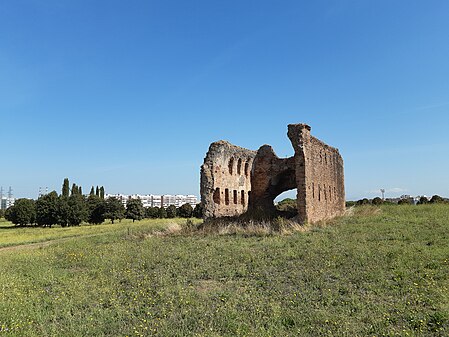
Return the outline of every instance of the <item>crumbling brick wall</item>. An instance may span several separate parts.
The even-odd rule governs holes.
[[[320,220],[327,219],[343,214],[345,210],[345,198],[344,181],[343,160],[338,150],[328,145],[314,137],[310,134],[311,129],[308,125],[302,124],[294,124],[288,126],[288,135],[295,150],[298,219],[302,222],[315,222]]]
[[[201,184],[200,188],[203,211],[204,218],[212,218],[236,216],[246,212],[251,191],[251,170],[256,152],[233,145],[225,141],[219,141],[211,144],[201,169]]]
[[[247,212],[253,212],[269,214],[275,214],[274,199],[283,192],[297,187],[297,204],[298,214],[297,219],[299,223],[313,222],[334,217],[343,214],[345,207],[343,160],[338,150],[327,145],[310,134],[311,128],[305,124],[290,124],[288,128],[288,136],[295,151],[295,156],[283,159],[276,156],[273,149],[267,145],[262,146],[257,152],[242,148],[223,141],[212,143],[201,168],[201,196],[205,219],[213,218],[237,216]]]

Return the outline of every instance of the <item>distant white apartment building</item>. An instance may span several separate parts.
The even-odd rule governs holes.
[[[16,199],[13,196],[12,192],[12,188],[10,186],[8,191],[6,194],[2,194],[4,193],[3,187],[0,186],[0,209],[4,210],[14,205]]]
[[[131,195],[115,194],[106,194],[105,197],[106,198],[114,197],[120,200],[125,207],[129,199],[140,199],[144,207],[162,207],[166,208],[171,205],[178,207],[182,206],[184,204],[188,203],[194,207],[198,202],[197,196],[191,195],[143,195],[135,194]]]
[[[3,197],[0,200],[0,209],[5,210],[10,207],[13,206],[15,202],[15,198]]]

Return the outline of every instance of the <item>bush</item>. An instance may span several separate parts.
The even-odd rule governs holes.
[[[370,203],[369,199],[365,198],[358,200],[356,204],[357,205],[369,205]]]
[[[182,227],[183,232],[187,234],[191,234],[193,232],[197,230],[197,226],[191,219],[187,219],[185,224]]]
[[[434,197],[433,195],[430,201],[430,203],[444,203],[445,201],[442,197],[438,195],[434,195]]]
[[[430,201],[426,198],[428,197],[422,196],[421,196],[417,204],[421,205],[422,204],[428,204],[429,202]]]
[[[289,212],[293,211],[297,211],[297,203],[296,199],[287,198],[285,199],[284,199],[277,204],[276,207],[279,211],[285,211]]]
[[[200,219],[202,218],[203,214],[203,208],[201,203],[198,204],[197,203],[193,211],[193,217]]]
[[[145,217],[148,218],[152,219],[160,217],[159,216],[159,208],[157,207],[150,207],[152,206],[145,208]]]
[[[7,209],[6,215],[6,219],[10,221],[16,225],[22,225],[22,226],[35,223],[36,217],[36,211],[35,204],[34,200],[22,198],[15,201],[15,204]]]
[[[167,212],[165,208],[164,207],[160,207],[159,209],[158,207],[158,217],[162,219],[163,218],[167,218]]]
[[[177,211],[176,206],[172,205],[168,206],[166,210],[167,216],[167,218],[175,218],[177,214]]]
[[[185,203],[187,204],[184,204],[178,208],[178,216],[184,218],[191,218],[193,213],[193,209],[191,205],[189,203]]]
[[[380,205],[384,202],[383,201],[380,197],[375,197],[372,201],[371,203],[374,205]]]
[[[413,201],[410,199],[401,199],[400,201],[399,199],[398,205],[409,205],[413,204]]]

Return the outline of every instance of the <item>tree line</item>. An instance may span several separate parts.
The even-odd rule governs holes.
[[[397,204],[389,201],[385,200],[382,200],[380,197],[376,197],[372,199],[365,198],[355,201],[347,201],[345,205],[348,207],[352,206],[367,205]],[[433,195],[430,200],[423,196],[421,196],[417,203],[418,205],[427,204],[445,204],[449,203],[446,199],[438,195]],[[409,204],[414,204],[413,199],[409,198],[403,198],[398,200],[397,205]]]
[[[37,200],[22,198],[15,201],[14,205],[8,208],[4,213],[4,217],[9,221],[16,225],[33,225],[47,227],[51,227],[54,225],[59,225],[63,227],[72,226],[78,226],[83,222],[87,222],[90,224],[102,224],[107,218],[113,223],[124,218],[135,220],[141,220],[145,218],[167,218],[182,217],[186,218],[195,217],[202,218],[201,206],[197,205],[194,210],[190,204],[185,204],[178,208],[172,205],[167,208],[149,207],[145,209],[140,199],[129,199],[125,208],[120,199],[113,197],[105,199],[105,191],[103,186],[94,188],[92,187],[88,196],[83,195],[81,187],[74,183],[70,189],[69,179],[65,178],[63,183],[61,194],[59,194],[55,191],[40,196]]]

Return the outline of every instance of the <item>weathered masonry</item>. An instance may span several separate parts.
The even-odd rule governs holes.
[[[282,159],[276,156],[271,146],[267,145],[262,146],[257,152],[239,147],[224,141],[212,143],[209,148],[201,168],[201,197],[205,219],[238,216],[246,212],[250,215],[258,213],[271,214],[275,212],[273,201],[282,192],[297,188],[297,204],[298,214],[297,219],[299,223],[313,222],[334,217],[343,214],[345,207],[343,160],[337,149],[327,145],[310,134],[311,128],[305,124],[290,124],[288,128],[288,136],[296,153],[293,157]]]
[[[204,216],[207,218],[213,218],[229,216],[236,216],[242,214],[248,209],[248,205],[251,188],[251,170],[256,152],[233,145],[225,141],[219,141],[211,144],[203,165],[201,169],[201,196],[204,209]]]

